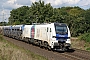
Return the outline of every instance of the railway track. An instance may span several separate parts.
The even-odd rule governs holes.
[[[72,53],[67,53],[67,52],[65,53],[76,57],[80,60],[90,60],[90,52],[84,50],[76,49],[74,48],[75,51]]]
[[[36,46],[30,45],[32,44],[28,44],[24,42],[23,42],[10,38],[4,36],[5,39],[13,43],[14,43],[14,44],[29,50],[32,52],[37,53],[35,54],[41,55],[45,57],[49,60],[90,60],[90,52],[84,51],[85,50],[73,49],[68,50],[70,51],[64,52],[58,52],[54,51],[56,52],[45,50],[46,49],[42,49]]]
[[[70,49],[69,51],[63,53],[59,52],[54,53],[57,55],[61,55],[65,57],[70,59],[71,60],[90,60],[90,52],[83,50],[72,48],[74,49]],[[59,53],[61,54],[58,54]]]

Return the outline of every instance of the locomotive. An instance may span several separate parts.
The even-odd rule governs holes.
[[[20,40],[26,41],[32,44],[38,45],[38,46],[46,48],[50,50],[54,49],[53,50],[61,51],[65,51],[69,49],[71,45],[70,35],[70,31],[68,26],[66,25],[68,24],[62,23],[43,23],[45,24],[40,24],[26,25],[18,25],[8,26],[4,26],[3,31],[5,33],[2,33],[6,36],[14,38]]]

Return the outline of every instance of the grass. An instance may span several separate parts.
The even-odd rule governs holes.
[[[86,50],[90,51],[90,47],[89,46]]]
[[[86,33],[84,34],[83,34],[80,36],[79,37],[80,40],[84,40],[86,42],[90,43],[90,33]]]
[[[4,39],[2,35],[0,35],[0,60],[47,60],[45,57],[35,54],[30,51],[18,46],[17,46],[10,42],[5,40]]]
[[[82,40],[78,38],[76,39],[71,38],[71,40],[72,44],[71,44],[73,48],[77,48],[78,49],[90,51],[90,43],[85,41],[86,40]]]
[[[85,50],[90,51],[90,33],[84,33],[86,34],[81,34],[83,35],[79,36],[79,40],[81,41],[85,41],[85,47],[84,45],[85,49]]]

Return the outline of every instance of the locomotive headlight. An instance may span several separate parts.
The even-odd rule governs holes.
[[[67,39],[66,43],[67,43],[71,44],[71,40],[69,39]]]
[[[68,43],[65,44],[66,47],[71,45]]]

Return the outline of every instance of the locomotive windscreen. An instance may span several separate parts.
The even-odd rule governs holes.
[[[55,28],[56,34],[67,34],[68,30],[67,32],[67,25],[65,24],[59,24],[55,23],[54,26],[55,24]]]

